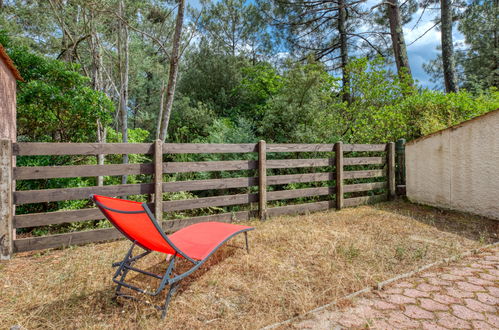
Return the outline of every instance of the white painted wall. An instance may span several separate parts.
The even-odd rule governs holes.
[[[406,185],[407,197],[413,202],[462,211],[468,212],[499,220],[499,109],[489,113],[447,129],[407,143],[406,148]]]

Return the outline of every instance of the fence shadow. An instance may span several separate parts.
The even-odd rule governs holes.
[[[480,216],[457,211],[441,209],[434,207],[416,204],[401,199],[392,202],[375,204],[371,207],[381,210],[412,218],[417,221],[434,227],[441,231],[452,233],[471,240],[487,244],[499,241],[499,221],[493,220]]]

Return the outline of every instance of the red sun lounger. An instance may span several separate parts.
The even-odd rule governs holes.
[[[166,316],[168,305],[179,281],[191,274],[204,264],[211,255],[228,240],[238,234],[245,233],[246,249],[248,249],[247,231],[255,229],[247,226],[216,222],[207,222],[194,224],[184,228],[170,235],[166,235],[152,213],[147,204],[138,202],[96,195],[92,195],[91,198],[106,217],[117,229],[133,243],[122,261],[114,263],[112,267],[118,267],[112,279],[117,284],[116,291],[116,296],[137,300],[136,298],[121,292],[121,286],[146,294],[154,296],[160,294],[165,287],[170,286],[163,306],[153,306],[162,311],[162,319]],[[164,253],[172,256],[163,276],[151,273],[132,266],[134,262],[147,255],[153,251]],[[129,271],[134,271],[159,279],[160,283],[156,291],[148,291],[134,286],[124,281]],[[174,274],[175,262],[176,258],[185,258],[192,264],[192,268],[181,274]],[[132,253],[135,245],[146,251],[133,257]]]

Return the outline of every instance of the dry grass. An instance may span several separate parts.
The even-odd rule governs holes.
[[[276,218],[265,223],[251,222],[257,229],[249,234],[251,253],[227,245],[215,254],[206,266],[182,283],[172,301],[167,319],[162,321],[155,309],[129,300],[119,303],[112,302],[113,292],[111,262],[120,259],[130,244],[123,241],[21,255],[0,264],[0,329],[17,324],[29,328],[256,328],[290,318],[364,287],[408,271],[427,263],[497,240],[497,222],[454,212],[446,212],[401,202],[395,202],[343,210],[339,212],[331,211],[302,216]],[[158,272],[164,269],[163,256],[156,254],[145,259],[146,268]],[[242,235],[229,243],[233,245],[243,245]],[[144,276],[136,276],[135,280],[144,284]]]

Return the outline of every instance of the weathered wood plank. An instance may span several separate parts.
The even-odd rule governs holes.
[[[181,219],[169,220],[162,222],[162,227],[165,232],[170,233],[174,232],[185,227],[196,223],[212,221],[232,223],[234,222],[247,221],[257,216],[257,211],[240,211],[238,212],[225,213],[219,214],[211,215],[188,218]]]
[[[352,207],[367,204],[375,203],[387,200],[387,194],[379,194],[381,195],[367,196],[351,198],[348,198],[344,200],[344,206],[347,207]]]
[[[150,183],[145,184],[134,184],[99,186],[71,188],[34,190],[22,191],[17,191],[13,193],[15,205],[20,205],[30,203],[35,203],[56,201],[86,199],[92,194],[100,194],[108,196],[124,196],[140,194],[150,194],[154,193],[154,184]]]
[[[125,237],[114,228],[107,228],[95,230],[55,235],[19,239],[14,241],[14,248],[15,252],[21,252],[51,248],[56,248],[74,245],[105,241],[119,239]],[[227,222],[235,222],[246,221],[256,216],[256,211],[239,211],[241,212],[227,213],[181,219],[169,220],[161,222],[163,230],[167,233],[173,232],[195,223],[210,221]]]
[[[267,152],[334,152],[334,144],[267,144]]]
[[[381,177],[386,175],[386,171],[381,169],[379,170],[372,170],[352,171],[344,171],[344,175],[343,178],[346,179],[353,179],[366,178]]]
[[[313,173],[299,174],[281,175],[267,176],[267,185],[275,185],[293,183],[302,183],[311,182],[326,181],[330,181],[335,180],[335,173],[329,172],[324,173]]]
[[[278,200],[298,198],[303,197],[307,197],[320,196],[334,194],[336,190],[335,187],[318,187],[316,188],[309,188],[288,190],[272,191],[267,193],[267,201],[271,201]]]
[[[335,185],[336,183],[336,209],[340,211],[343,207],[344,193],[343,189],[344,187],[344,160],[343,147],[343,143],[340,141],[335,144],[336,172]]]
[[[197,180],[184,181],[166,182],[163,183],[163,191],[166,192],[195,191],[217,189],[242,188],[247,187],[254,186],[258,185],[258,177],[242,177],[240,178],[231,178],[217,179]]]
[[[343,147],[343,151],[345,152],[349,152],[358,151],[356,152],[370,151],[375,152],[386,151],[386,145],[384,144],[344,144]]]
[[[258,210],[260,220],[264,221],[267,217],[266,211],[267,205],[267,184],[266,161],[267,163],[266,156],[266,141],[260,140],[258,147],[258,185],[259,189],[258,194],[259,201]]]
[[[327,210],[335,207],[335,201],[324,201],[320,202],[308,203],[303,204],[291,205],[279,207],[268,208],[267,210],[268,216],[277,216],[286,215],[301,214],[305,214],[314,212]]]
[[[370,183],[350,184],[344,185],[344,192],[355,192],[368,191],[376,189],[382,189],[387,187],[387,183],[385,182],[373,182],[375,183]]]
[[[387,151],[387,169],[388,193],[388,198],[391,200],[395,199],[396,193],[395,169],[395,142],[391,142],[386,145]]]
[[[258,202],[258,194],[247,194],[227,195],[208,197],[193,199],[182,200],[166,201],[163,202],[163,212],[169,212],[187,210],[208,207],[216,207],[225,206],[246,204],[256,202]]]
[[[382,157],[344,157],[343,162],[344,166],[351,165],[373,165],[384,164],[386,160]]]
[[[325,159],[289,159],[271,160],[267,160],[267,168],[271,169],[290,168],[318,167],[333,166],[335,161],[334,158],[327,158]]]
[[[19,215],[15,215],[13,224],[14,228],[23,228],[56,224],[76,222],[91,220],[97,220],[104,219],[104,216],[100,210],[96,208],[89,208],[87,209],[71,210],[42,213],[36,213]]]
[[[13,251],[13,236],[12,219],[14,210],[13,207],[12,192],[14,188],[13,186],[12,175],[13,160],[12,153],[12,141],[3,138],[0,142],[0,260],[7,260],[11,258]]]
[[[59,166],[39,166],[17,167],[14,170],[14,177],[16,180],[41,179],[75,177],[111,176],[142,174],[153,174],[154,165],[150,163],[148,164],[116,164],[94,165],[81,165]]]
[[[13,151],[15,156],[30,155],[87,155],[110,154],[153,154],[153,143],[68,143],[45,143],[31,142],[29,143],[15,143],[13,146]]]
[[[179,173],[196,172],[217,171],[244,170],[257,169],[259,163],[255,160],[236,160],[234,161],[211,161],[189,162],[171,162],[163,163],[163,173]]]
[[[14,248],[15,252],[21,252],[53,248],[66,247],[71,245],[75,245],[118,239],[124,237],[119,231],[114,228],[107,228],[105,229],[100,229],[88,231],[62,234],[28,238],[14,240]]]
[[[193,143],[165,143],[163,146],[163,153],[178,154],[188,154],[221,153],[238,153],[257,152],[257,144],[254,143],[250,144],[215,144]]]

